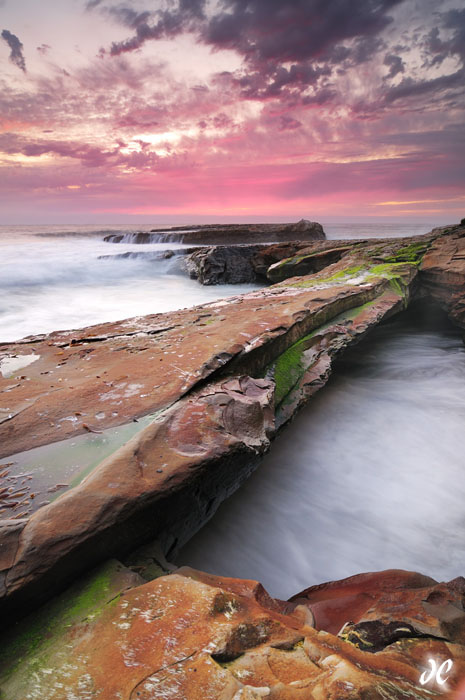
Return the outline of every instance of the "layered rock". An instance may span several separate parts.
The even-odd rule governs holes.
[[[445,309],[452,321],[465,329],[465,223],[459,229],[447,228],[443,231],[449,235],[440,236],[432,243],[431,247],[423,258],[420,267],[423,284],[427,293]]]
[[[237,224],[190,226],[173,227],[168,231],[159,231],[155,229],[148,233],[142,232],[127,235],[123,234],[112,234],[104,238],[105,241],[115,243],[125,242],[136,243],[165,242],[175,242],[193,245],[222,245],[260,243],[299,240],[305,241],[324,240],[326,235],[320,223],[302,219],[296,223],[272,224]]]
[[[380,322],[406,307],[410,300],[433,289],[429,271],[418,266],[433,251],[443,256],[435,269],[445,270],[452,245],[454,252],[465,234],[461,226],[409,240],[359,241],[350,246],[327,241],[315,244],[326,257],[327,266],[316,273],[290,277],[272,287],[191,309],[30,338],[0,347],[1,356],[37,355],[37,360],[12,377],[0,379],[4,410],[0,426],[2,455],[11,463],[20,451],[152,416],[128,443],[110,453],[85,479],[47,505],[40,506],[24,479],[17,502],[10,499],[13,464],[0,472],[7,484],[0,493],[0,596],[4,613],[16,615],[63,587],[83,571],[112,555],[119,557],[157,536],[166,555],[184,542],[256,466],[276,433],[327,380],[334,357]],[[302,259],[288,260],[283,267],[291,276],[302,264]],[[262,262],[274,254],[257,251]]]
[[[175,698],[179,700],[258,700],[263,697],[278,700],[345,699],[349,700],[424,699],[438,697],[460,699],[460,684],[465,679],[464,578],[441,584],[421,575],[403,571],[390,571],[364,575],[307,589],[290,602],[274,600],[258,582],[218,577],[186,568],[141,585],[137,575],[113,561],[98,570],[8,634],[0,652],[0,686],[5,700],[28,698],[59,700],[66,698],[141,700]],[[420,680],[431,670],[430,658],[438,665],[451,660],[439,684],[435,673],[425,685]],[[381,636],[366,630],[383,629]]]
[[[281,285],[183,312],[96,327],[87,331],[51,335],[31,343],[41,358],[27,368],[29,380],[8,383],[8,400],[25,406],[2,425],[4,451],[10,455],[24,448],[84,432],[95,425],[95,413],[103,404],[110,409],[102,425],[114,422],[113,407],[126,417],[159,411],[158,417],[125,445],[102,462],[82,482],[30,516],[3,522],[0,595],[11,611],[36,602],[106,556],[119,555],[155,536],[160,537],[166,552],[187,539],[257,464],[275,430],[293,416],[294,410],[327,381],[332,357],[378,322],[403,307],[415,282],[416,268],[408,263],[386,267],[368,266],[361,275],[348,269],[324,278],[295,278]],[[62,422],[60,432],[54,426],[72,412],[78,420]],[[19,352],[26,346],[16,344],[13,351]]]

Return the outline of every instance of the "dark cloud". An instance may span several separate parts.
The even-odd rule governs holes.
[[[396,86],[389,89],[385,94],[383,100],[384,104],[391,104],[399,100],[405,99],[414,98],[434,93],[437,100],[442,95],[443,91],[458,89],[461,93],[465,93],[465,72],[463,68],[454,73],[427,80],[415,80],[409,77],[404,79]]]
[[[178,0],[177,7],[173,10],[164,10],[137,12],[133,8],[122,5],[117,7],[105,6],[101,9],[122,24],[134,30],[135,34],[125,41],[113,43],[110,48],[110,55],[115,56],[141,48],[146,41],[175,36],[185,31],[189,31],[198,26],[205,18],[205,8],[206,0]]]
[[[214,46],[235,49],[248,58],[261,62],[265,60],[296,61],[321,58],[341,42],[359,37],[377,34],[389,24],[391,19],[387,13],[403,0],[368,0],[356,3],[351,0],[340,0],[330,3],[324,0],[232,0],[222,0],[224,11],[214,15],[205,30],[205,40]]]
[[[185,31],[195,31],[200,40],[214,49],[233,49],[244,58],[244,69],[233,77],[245,98],[267,99],[280,95],[291,98],[310,86],[328,91],[330,87],[325,81],[331,74],[335,66],[346,68],[368,61],[384,44],[378,35],[391,21],[389,11],[404,0],[366,0],[362,3],[345,0],[329,3],[325,0],[220,0],[213,14],[205,15],[205,0],[179,0],[173,9],[153,12],[136,12],[133,8],[124,6],[112,7],[106,10],[123,25],[134,30],[134,34],[125,41],[112,43],[110,50],[112,56],[139,49],[146,41],[175,36]]]
[[[222,11],[213,16],[203,28],[202,39],[215,48],[234,49],[244,57],[245,67],[239,80],[244,97],[263,99],[279,96],[292,103],[300,93],[303,104],[319,103],[318,94],[326,101],[335,94],[330,79],[334,71],[344,73],[347,69],[370,60],[386,44],[378,35],[392,20],[388,12],[404,0],[371,0],[361,3],[344,0],[331,3],[320,0],[221,0]]]
[[[230,130],[235,126],[233,120],[224,113],[222,112],[211,118],[204,118],[197,122],[198,127],[202,130],[213,127],[214,129],[221,130],[229,129]]]
[[[322,88],[311,95],[307,95],[303,96],[302,101],[302,105],[320,105],[320,106],[332,101],[336,96],[336,91],[330,88]]]
[[[393,78],[400,73],[405,73],[405,65],[401,57],[397,55],[391,53],[385,55],[384,62],[385,66],[389,67],[388,78]]]
[[[120,6],[118,7],[111,7],[105,8],[105,11],[122,24],[132,29],[137,29],[138,26],[145,24],[149,21],[153,14],[150,11],[138,12],[131,8]]]
[[[104,1],[102,0],[87,0],[86,5],[86,9],[89,10],[93,9],[98,6]]]
[[[24,72],[26,72],[26,66],[23,51],[24,48],[22,43],[17,36],[13,34],[8,30],[4,29],[1,34],[1,36],[10,48],[10,61],[14,64]]]
[[[453,29],[453,35],[449,42],[445,42],[447,49],[450,54],[459,54],[465,61],[465,9],[453,9],[443,14],[444,24],[445,29]]]
[[[432,66],[441,64],[447,57],[456,55],[461,58],[463,63],[465,60],[465,10],[454,9],[440,14],[438,25],[432,28],[427,35],[424,41],[424,48],[426,52],[425,66]],[[440,37],[444,30],[448,37],[443,39]]]

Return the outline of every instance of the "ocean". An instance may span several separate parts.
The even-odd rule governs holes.
[[[117,257],[124,253],[156,253],[168,249],[183,248],[180,244],[167,243],[137,244],[126,243],[116,244],[104,242],[104,237],[111,233],[130,234],[139,231],[149,231],[153,226],[0,226],[0,342],[13,341],[29,335],[82,327],[107,321],[115,321],[130,317],[179,309],[250,291],[257,285],[233,285],[203,286],[188,277],[182,269],[179,256],[164,260],[152,260],[139,257]],[[431,225],[415,223],[393,224],[342,224],[325,224],[326,237],[333,239],[408,236],[429,232]]]

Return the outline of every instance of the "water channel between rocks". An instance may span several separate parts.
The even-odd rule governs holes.
[[[460,333],[436,313],[418,307],[376,329],[369,337],[344,355],[328,384],[277,438],[270,454],[246,484],[220,507],[214,518],[180,551],[177,562],[216,574],[260,580],[273,596],[285,598],[310,585],[345,577],[364,571],[397,568],[417,570],[443,581],[465,573],[465,351]]]

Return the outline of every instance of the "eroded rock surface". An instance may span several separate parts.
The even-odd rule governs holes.
[[[390,571],[359,576],[309,589],[289,603],[271,598],[259,582],[218,577],[186,568],[139,586],[136,575],[111,562],[11,631],[0,655],[0,686],[5,700],[63,700],[67,698],[110,700],[168,699],[185,700],[257,700],[262,697],[277,700],[386,700],[460,697],[458,690],[465,677],[463,579],[443,585],[420,575],[403,571]],[[361,626],[361,609],[370,606],[368,621],[397,627],[388,638],[378,639],[376,648],[369,643]],[[452,666],[441,687],[434,678],[422,686],[420,676],[429,669],[430,657],[440,663],[450,658]],[[325,604],[329,628],[334,626],[337,617],[343,629],[327,629],[321,615]],[[419,636],[414,626],[426,620],[423,636]],[[449,624],[451,607],[457,623],[453,632]]]
[[[435,240],[422,260],[420,268],[424,286],[430,296],[438,302],[447,312],[453,322],[465,329],[465,226],[461,226],[458,230],[451,229],[447,234]]]
[[[5,480],[16,453],[152,415],[154,419],[128,442],[97,464],[83,481],[38,510],[25,478],[17,496],[7,480],[0,493],[0,604],[5,614],[17,615],[59,590],[76,576],[110,556],[120,556],[156,537],[160,539],[165,555],[183,543],[256,466],[277,432],[328,379],[333,358],[387,317],[405,308],[411,299],[431,293],[435,299],[447,282],[448,255],[453,257],[456,300],[450,308],[452,317],[458,319],[461,275],[458,251],[465,236],[465,227],[458,226],[413,239],[357,241],[350,245],[323,241],[310,251],[280,246],[293,255],[281,266],[287,277],[275,286],[190,309],[29,338],[0,346],[0,356],[22,360],[22,356],[38,355],[36,360],[0,380],[0,448],[4,461],[0,473]],[[316,251],[319,270],[298,276],[292,274],[313,263]],[[262,264],[278,253],[270,248],[256,252]],[[436,283],[432,283],[427,261],[433,253]]]

